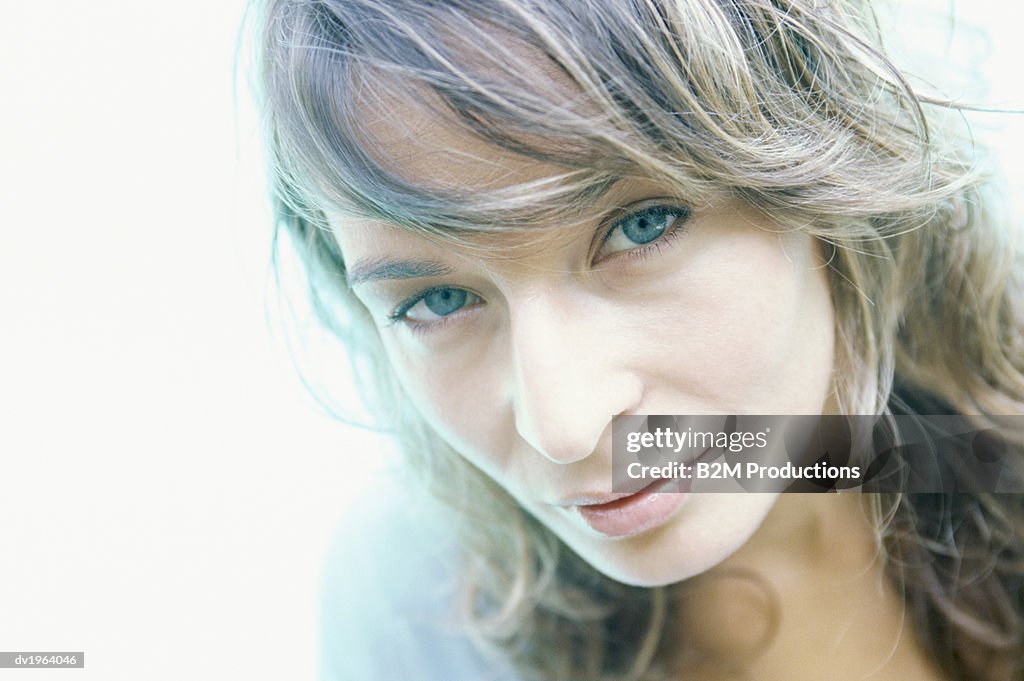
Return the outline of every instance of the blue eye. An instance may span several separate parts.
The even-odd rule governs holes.
[[[682,206],[673,206],[657,205],[635,211],[616,222],[608,232],[598,254],[598,260],[619,252],[634,250],[657,241],[661,237],[672,234],[686,221],[690,214],[690,210]]]
[[[464,289],[452,287],[443,286],[432,288],[418,294],[400,305],[396,311],[390,315],[391,320],[415,323],[429,323],[437,321],[449,316],[470,305],[482,302],[480,297]]]
[[[624,236],[631,241],[637,244],[645,244],[652,241],[664,233],[668,225],[664,211],[646,211],[627,217],[621,222],[621,229]]]
[[[438,316],[446,316],[456,311],[465,305],[469,293],[463,289],[445,288],[432,291],[423,297],[422,301],[429,311]]]

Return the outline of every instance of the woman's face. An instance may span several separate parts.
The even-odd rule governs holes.
[[[628,496],[612,494],[611,417],[632,414],[821,414],[832,387],[834,325],[825,267],[810,236],[786,233],[743,203],[726,200],[694,207],[650,180],[625,180],[616,184],[578,221],[524,232],[479,236],[470,247],[444,244],[378,222],[338,220],[334,224],[354,291],[376,320],[384,348],[408,395],[434,429],[588,562],[614,579],[637,585],[665,584],[688,578],[717,564],[742,545],[759,526],[776,498],[770,494],[644,493]],[[486,191],[557,174],[559,170],[501,151],[412,109],[372,120],[367,129],[382,157],[402,176],[428,186]]]

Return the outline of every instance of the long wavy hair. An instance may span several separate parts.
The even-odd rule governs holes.
[[[741,199],[781,225],[814,236],[826,248],[837,338],[835,398],[844,413],[883,415],[894,409],[948,410],[987,426],[996,415],[1024,413],[1024,348],[1020,244],[996,209],[984,163],[951,102],[920,95],[884,53],[871,9],[853,0],[447,0],[264,0],[260,13],[261,71],[278,228],[290,234],[307,269],[310,295],[326,326],[347,344],[368,402],[376,406],[421,478],[428,481],[466,546],[464,617],[478,643],[501,652],[525,679],[584,678],[604,681],[673,678],[683,658],[671,633],[682,615],[685,584],[652,589],[623,586],[597,573],[440,439],[410,406],[392,375],[369,317],[345,285],[345,262],[327,228],[326,214],[376,219],[459,244],[481,230],[500,230],[569,216],[598,188],[623,177],[656,178],[692,201],[724,194]],[[1021,495],[879,494],[872,508],[889,573],[906,600],[921,639],[950,679],[1020,679],[1024,657],[1024,505]],[[412,98],[455,127],[510,152],[564,169],[558,177],[488,192],[423,187],[404,179],[370,148],[362,119],[377,103]],[[537,76],[539,62],[568,88]]]

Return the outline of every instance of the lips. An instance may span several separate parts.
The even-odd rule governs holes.
[[[637,493],[619,495],[614,499],[602,503],[580,504],[573,507],[587,525],[600,534],[610,537],[626,537],[636,535],[663,524],[688,498],[689,481],[668,480],[657,480]],[[663,491],[668,486],[675,486],[680,491]]]
[[[626,537],[639,534],[662,524],[687,500],[692,484],[692,479],[658,479],[636,492],[581,496],[558,505],[574,509],[588,526],[600,534],[610,537]],[[714,450],[709,447],[691,460],[690,465],[704,459]]]

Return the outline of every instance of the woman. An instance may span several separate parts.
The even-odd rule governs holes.
[[[612,490],[612,417],[649,414],[962,414],[983,429],[998,415],[1024,412],[1019,256],[1009,230],[991,216],[987,177],[946,104],[918,95],[880,50],[870,9],[853,2],[556,1],[268,0],[263,35],[263,72],[280,223],[300,247],[324,321],[347,342],[365,378],[365,392],[448,511],[464,560],[460,572],[467,634],[525,679],[811,678],[1010,679],[1024,676],[1022,497],[996,494],[679,494]],[[1012,423],[1003,436],[1019,444],[1022,430]]]

